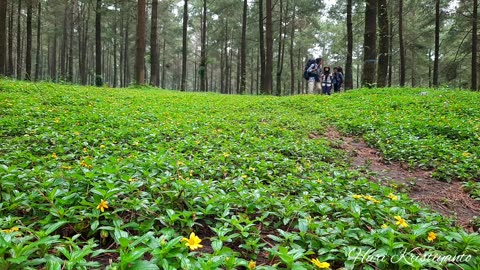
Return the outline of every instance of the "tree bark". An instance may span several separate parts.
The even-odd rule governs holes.
[[[57,79],[57,25],[55,22],[54,27],[54,33],[53,42],[50,53],[49,70],[50,68],[50,79],[54,81],[58,80]]]
[[[406,65],[405,67],[405,47],[403,34],[403,0],[399,0],[398,3],[399,28],[398,27],[399,32],[400,62],[400,72],[399,77],[400,75],[400,81],[399,83],[401,87],[405,86]]]
[[[240,94],[244,94],[246,90],[246,63],[247,41],[246,37],[247,27],[247,22],[248,4],[248,0],[244,0],[243,3],[242,27],[241,48],[240,75]]]
[[[43,1],[38,1],[37,12],[37,30],[36,28],[37,33],[36,48],[36,54],[35,71],[34,80],[37,81],[40,79],[41,70],[41,7],[42,9],[41,2]]]
[[[352,0],[347,0],[347,54],[345,68],[345,75],[344,73],[345,79],[345,90],[352,89],[353,87],[353,35],[352,12]]]
[[[477,58],[478,46],[478,26],[477,28],[478,20],[478,0],[473,0],[472,24],[472,49],[471,70],[471,89],[476,91],[478,88],[477,74],[478,68]]]
[[[291,25],[290,40],[289,57],[290,55],[290,94],[293,95],[295,94],[295,70],[294,49],[295,31],[295,27],[296,19],[295,21],[296,15],[296,8],[295,1],[292,2],[293,6],[292,9],[293,9]]]
[[[145,58],[144,60],[145,52],[145,0],[138,0],[137,11],[137,17],[136,40],[136,46],[135,69],[135,83],[138,85],[144,85],[145,69],[144,71]]]
[[[16,51],[16,76],[18,80],[22,80],[22,46],[21,41],[22,43],[21,36],[21,13],[22,1],[20,0],[18,1],[17,18],[17,22]]]
[[[376,51],[376,34],[377,26],[376,22],[377,0],[366,0],[365,19],[364,47],[364,52],[362,82],[362,86],[372,87],[375,83],[375,74],[377,54]]]
[[[182,48],[182,64],[181,91],[185,91],[186,89],[187,61],[187,55],[188,51],[187,46],[188,24],[188,0],[184,0],[183,22],[183,27]]]
[[[393,71],[393,35],[394,37],[393,30],[393,21],[392,16],[393,12],[390,12],[389,17],[390,15],[389,32],[389,46],[388,65],[388,87],[391,87],[392,85]]]
[[[7,0],[0,0],[0,76],[3,76],[7,74],[6,70],[7,64],[7,43],[6,45],[7,37],[7,31],[6,33],[7,25],[6,21],[7,15],[7,7],[8,5]]]
[[[74,15],[74,9],[76,5],[76,1],[72,1],[69,6],[70,6],[70,21],[69,38],[68,53],[67,74],[67,81],[73,83],[73,47],[74,27],[74,19],[73,21]]]
[[[117,13],[115,13],[115,16],[113,26],[113,31],[114,35],[113,42],[113,88],[116,88],[118,83],[118,78],[117,74],[118,74],[117,58],[118,52],[117,54],[118,46],[118,35],[117,31],[118,27],[117,21],[118,21]],[[118,5],[118,1],[115,1],[115,10],[117,9]]]
[[[102,70],[102,57],[101,34],[101,23],[102,5],[101,0],[96,0],[95,32],[95,84],[98,88],[99,87],[103,85]]]
[[[266,71],[265,62],[265,57],[264,28],[264,23],[263,4],[263,0],[259,0],[259,37],[260,69],[260,93],[264,93],[265,91],[265,69]]]
[[[151,29],[151,41],[150,39],[151,46],[150,50],[151,56],[151,68],[150,85],[158,87],[159,85],[158,71],[159,69],[159,55],[157,39],[158,39],[158,14],[157,16],[158,10],[158,0],[152,0],[152,6]]]
[[[266,34],[265,36],[266,40],[266,61],[265,65],[266,65],[265,73],[264,94],[272,94],[272,90],[273,74],[272,70],[273,68],[273,34],[272,5],[272,0],[266,0],[266,24],[265,28]]]
[[[387,0],[378,0],[378,14],[379,36],[379,54],[378,58],[377,81],[377,87],[383,87],[387,86],[387,79],[389,63],[389,21],[387,5]]]
[[[15,10],[13,1],[10,1],[10,10],[9,25],[8,30],[9,28],[8,39],[8,57],[7,76],[13,76],[14,72],[14,68],[13,59],[14,61],[13,54],[13,33],[15,32],[13,28],[14,28],[14,10]]]
[[[206,20],[207,20],[206,15],[207,17],[207,5],[206,1],[208,0],[203,0],[203,13],[202,18],[201,39],[201,57],[199,70],[200,84],[200,91],[204,92],[207,90],[206,87],[207,82],[206,81],[207,74],[206,57],[206,38],[207,28],[206,30],[207,25]]]
[[[277,63],[276,80],[276,84],[275,95],[280,96],[282,87],[281,82],[281,78],[283,70],[284,46],[285,48],[284,40],[284,36],[283,34],[284,30],[283,23],[284,25],[283,8],[283,0],[279,0],[280,6],[279,30],[278,43]]]
[[[439,62],[440,40],[440,0],[435,0],[435,42],[434,55],[433,76],[433,85],[434,87],[438,87],[439,83]]]

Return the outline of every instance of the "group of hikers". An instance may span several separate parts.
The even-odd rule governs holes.
[[[323,62],[322,58],[317,58],[315,59],[309,59],[305,67],[304,73],[304,77],[308,82],[308,90],[307,94],[314,94],[315,89],[322,89],[321,94],[331,95],[333,86],[334,93],[339,92],[343,83],[344,79],[343,71],[341,67],[334,67],[332,72],[328,66],[323,66]]]

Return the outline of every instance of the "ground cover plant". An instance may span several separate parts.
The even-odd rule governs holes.
[[[349,166],[345,153],[331,147],[325,138],[309,138],[310,133],[320,134],[332,125],[346,133],[355,133],[382,150],[387,160],[404,160],[413,166],[433,168],[439,180],[468,180],[473,187],[478,179],[478,94],[457,91],[411,90],[358,90],[335,96],[257,97],[173,92],[147,88],[133,89],[110,89],[41,83],[35,84],[2,80],[0,84],[0,230],[0,269],[323,269],[479,269],[480,236],[452,226],[452,221],[413,202],[399,191],[368,180]]]

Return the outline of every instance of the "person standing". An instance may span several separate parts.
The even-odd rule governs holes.
[[[344,78],[341,67],[334,67],[333,71],[332,80],[333,87],[334,89],[334,93],[336,93],[340,92],[342,84],[343,84]]]
[[[323,73],[321,77],[322,93],[324,94],[331,95],[332,83],[333,77],[331,73],[330,72],[330,67],[324,67],[323,69]]]
[[[322,66],[322,58],[318,58],[314,60],[313,59],[309,60],[306,66],[305,75],[305,79],[309,80],[308,81],[308,90],[307,94],[314,94],[316,88],[319,88],[320,78],[320,73]]]

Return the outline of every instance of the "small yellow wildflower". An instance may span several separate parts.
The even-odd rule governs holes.
[[[226,159],[228,157],[231,155],[228,153],[224,152],[223,155]]]
[[[240,176],[244,179],[249,178],[247,177],[249,176],[245,175]]]
[[[59,123],[60,122],[59,118],[55,118],[54,121],[54,123]]]
[[[432,231],[428,233],[428,235],[427,240],[431,242],[433,242],[437,237],[436,233]]]
[[[0,230],[3,232],[7,233],[11,233],[19,231],[19,228],[15,226],[10,229],[6,229]]]
[[[105,145],[100,145],[101,150],[102,149],[106,147]]]
[[[461,156],[465,157],[469,157],[471,154],[467,152],[465,152],[461,154],[463,155]]]
[[[383,224],[382,226],[381,224],[381,228],[385,229],[389,227],[388,226],[387,224]]]
[[[248,265],[248,268],[251,269],[255,269],[256,267],[256,262],[255,262],[252,260],[251,260]]]
[[[196,236],[194,232],[192,232],[189,237],[190,238],[185,238],[185,237],[180,241],[186,241],[185,245],[189,247],[191,251],[192,250],[193,250],[204,247],[200,244],[202,240],[197,236]]]
[[[351,196],[353,197],[351,198],[358,199],[359,199],[363,197],[364,196],[360,195],[355,194]]]
[[[397,196],[392,193],[390,193],[387,197],[391,199],[392,200],[398,200],[398,196]]]
[[[104,201],[102,198],[101,201],[97,206],[96,209],[100,209],[101,212],[104,212],[104,209],[108,209],[108,201]]]
[[[320,269],[328,269],[330,268],[330,264],[326,262],[321,262],[317,259],[312,259],[311,262]]]
[[[53,153],[52,156],[53,159],[57,159],[57,157],[56,153]]]
[[[317,179],[317,183],[321,184],[322,182],[323,184],[323,181],[319,179]]]
[[[137,146],[140,144],[138,143],[140,142],[136,141],[132,143],[132,145]]]
[[[73,135],[79,136],[80,134],[81,133],[77,131],[73,133],[75,134]]]
[[[397,220],[396,225],[400,225],[399,226],[404,228],[408,227],[408,225],[405,220],[406,219],[401,218],[403,217],[398,216],[394,216],[395,219]]]
[[[84,153],[87,153],[87,148],[84,147],[83,150]]]

